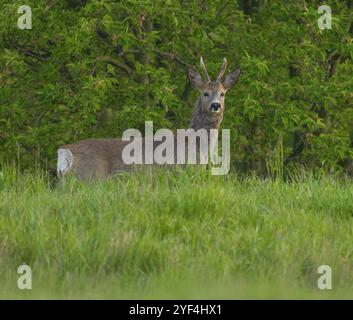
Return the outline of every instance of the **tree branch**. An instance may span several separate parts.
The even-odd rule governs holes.
[[[45,52],[43,53],[34,51],[30,48],[27,48],[14,42],[11,38],[6,37],[5,41],[5,45],[7,45],[7,48],[11,49],[15,49],[21,53],[27,56],[34,58],[43,62],[44,61],[48,60],[48,59],[50,56],[50,52]]]
[[[126,64],[125,63],[113,58],[109,56],[100,56],[96,58],[96,61],[101,62],[107,63],[119,68],[126,72],[129,75],[127,76],[131,76],[133,72],[133,70]]]

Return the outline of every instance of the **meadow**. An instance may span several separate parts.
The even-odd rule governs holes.
[[[176,299],[295,298],[306,299],[353,298],[353,181],[345,176],[353,176],[353,0],[301,1],[239,0],[235,1],[213,0],[192,1],[148,0],[131,1],[93,0],[11,0],[0,1],[0,298],[95,298],[104,299],[165,298]],[[231,173],[225,176],[212,176],[209,171],[194,169],[121,174],[104,182],[85,183],[69,178],[59,185],[48,172],[56,168],[57,151],[60,146],[89,138],[121,137],[127,128],[135,128],[143,132],[147,121],[152,121],[155,129],[167,128],[175,132],[197,122],[203,129],[211,124],[198,111],[198,94],[209,102],[211,111],[215,111],[212,91],[219,93],[225,107],[212,126],[217,127],[225,115],[220,129],[230,129]],[[235,86],[222,98],[225,92],[210,90],[200,93],[201,83],[196,73],[206,73],[214,80],[219,75],[225,57],[229,63],[222,83]],[[18,289],[18,267],[25,264],[32,269],[32,290]],[[318,267],[329,265],[332,271],[332,290],[320,290]],[[207,74],[201,80],[208,84]]]
[[[352,257],[353,221],[353,184],[350,180],[323,175],[315,175],[303,172],[292,176],[288,181],[250,177],[242,178],[233,173],[226,176],[213,176],[207,171],[196,170],[158,171],[154,173],[121,174],[105,182],[84,183],[70,179],[59,185],[52,181],[44,171],[21,172],[12,166],[3,166],[0,172],[0,265],[1,282],[0,298],[100,298],[115,299],[128,298],[203,299],[318,298],[353,298],[353,261]],[[24,263],[32,268],[32,290],[17,289],[17,268]],[[319,290],[316,284],[320,275],[317,270],[320,265],[329,265],[332,269],[332,290]]]

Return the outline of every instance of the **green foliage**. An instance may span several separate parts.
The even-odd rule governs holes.
[[[33,11],[33,30],[21,30],[17,27],[18,7],[23,4],[20,0],[0,0],[0,152],[8,159],[20,159],[23,167],[32,166],[33,160],[40,157],[40,161],[54,164],[56,148],[62,144],[89,137],[119,137],[126,128],[134,127],[143,130],[144,120],[154,120],[154,128],[167,127],[173,129],[187,127],[196,94],[186,81],[186,68],[197,63],[200,55],[204,55],[210,74],[215,75],[225,55],[232,67],[241,66],[242,76],[235,90],[228,93],[223,128],[231,128],[233,165],[267,174],[272,163],[288,166],[299,164],[312,168],[337,168],[352,157],[353,81],[352,1],[325,1],[332,7],[333,23],[331,30],[320,30],[317,25],[319,1],[234,1],[214,0],[198,1],[168,0],[118,1],[96,0],[79,1],[27,0]]]

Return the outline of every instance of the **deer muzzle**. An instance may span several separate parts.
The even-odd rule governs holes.
[[[211,112],[216,113],[220,112],[221,108],[221,104],[217,102],[215,102],[211,104],[210,108]]]

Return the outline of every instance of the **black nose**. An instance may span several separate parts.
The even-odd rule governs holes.
[[[220,110],[221,106],[221,104],[219,103],[212,103],[210,108],[212,112],[216,112]]]

